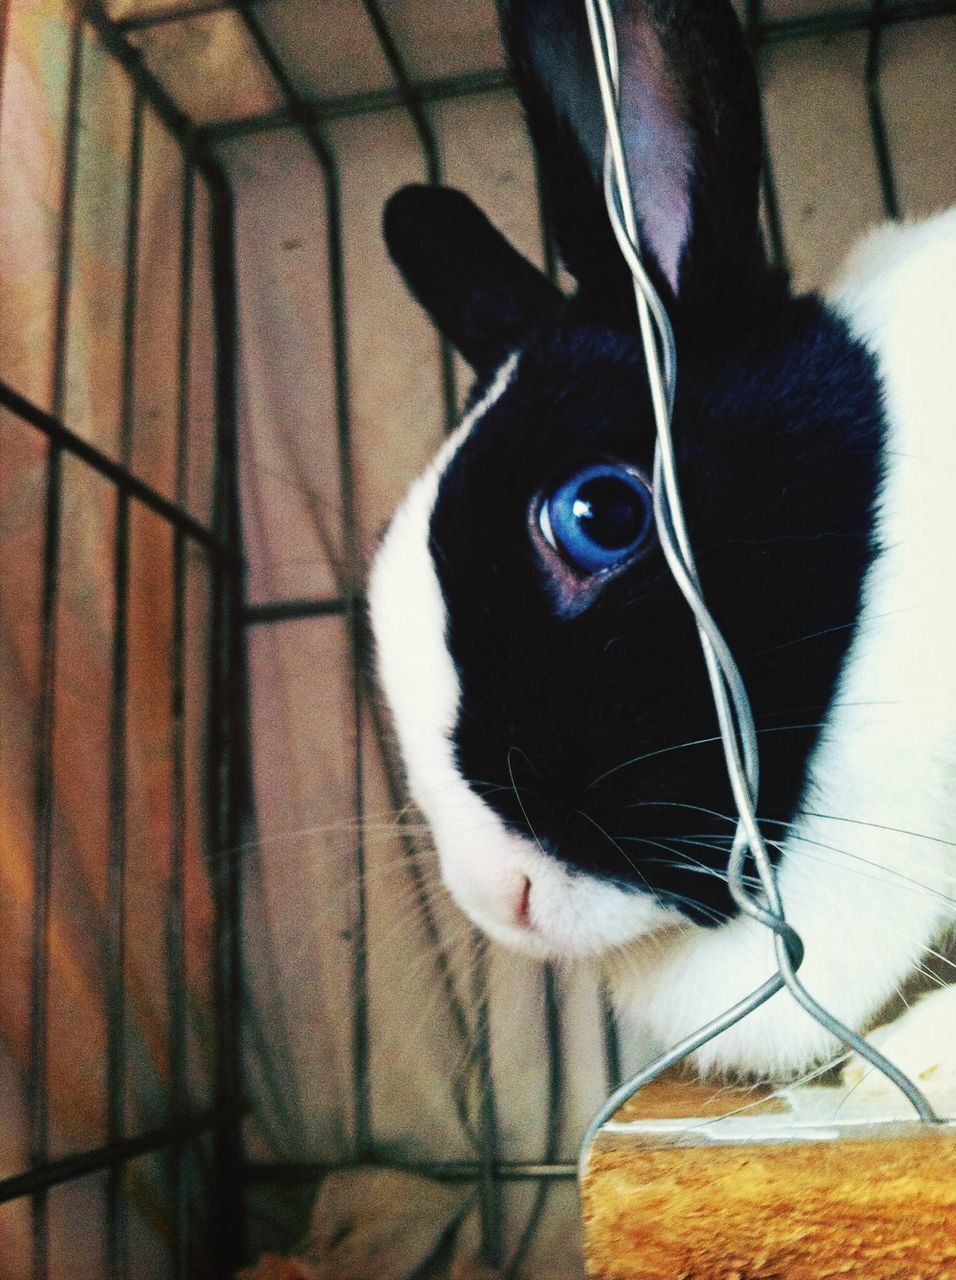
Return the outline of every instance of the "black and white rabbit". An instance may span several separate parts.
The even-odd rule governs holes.
[[[503,29],[548,190],[559,250],[579,289],[569,300],[511,247],[463,194],[413,186],[392,197],[384,223],[389,249],[411,289],[478,375],[463,421],[396,513],[372,568],[369,604],[381,683],[391,707],[412,795],[432,826],[444,880],[463,910],[493,938],[543,958],[605,957],[620,1015],[672,1043],[751,990],[774,969],[766,932],[735,912],[725,880],[733,811],[695,627],[657,545],[649,491],[655,435],[628,273],[610,235],[601,187],[603,125],[581,0],[505,0]],[[757,216],[761,138],[756,81],[740,28],[724,0],[617,0],[623,128],[645,258],[674,324],[679,364],[674,426],[686,516],[706,598],[739,663],[753,704],[761,751],[760,816],[776,854],[784,908],[806,943],[805,985],[841,1019],[865,1029],[955,922],[956,866],[956,211],[874,232],[855,251],[830,297],[795,296],[764,258]],[[828,1035],[783,992],[699,1054],[700,1067],[783,1076],[833,1052]],[[953,1042],[956,999],[948,987],[924,1025]]]

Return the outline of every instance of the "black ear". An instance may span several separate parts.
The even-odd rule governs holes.
[[[390,253],[413,294],[426,309],[437,326],[478,373],[490,372],[510,351],[564,302],[563,295],[544,275],[513,248],[466,195],[448,188],[411,184],[390,197],[384,212],[384,234]]]
[[[761,140],[759,101],[753,66],[740,26],[728,0],[612,0],[620,64],[620,112],[633,201],[649,266],[667,301],[679,300],[682,309],[701,307],[740,287],[740,277],[762,259],[757,217]],[[557,238],[564,262],[588,295],[618,304],[630,287],[607,220],[603,191],[604,122],[583,0],[500,0],[502,27],[550,197]]]

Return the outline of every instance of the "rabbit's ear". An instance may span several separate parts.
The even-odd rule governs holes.
[[[391,255],[409,287],[442,332],[479,374],[491,371],[532,331],[555,313],[565,299],[544,274],[522,257],[464,194],[448,188],[413,185],[399,190],[387,203],[384,216],[384,234]]]
[[[759,101],[754,72],[743,34],[728,0],[612,0],[620,67],[620,113],[632,196],[648,264],[668,301],[679,300],[682,312],[713,300],[751,268],[761,253],[757,216],[761,139]],[[629,283],[608,223],[603,192],[604,121],[583,0],[500,0],[503,31],[533,138],[541,163],[562,258],[587,295],[620,304]]]

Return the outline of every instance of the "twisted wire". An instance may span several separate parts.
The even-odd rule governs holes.
[[[592,1119],[584,1138],[579,1159],[579,1176],[583,1176],[592,1140],[605,1122],[644,1085],[747,1016],[784,988],[813,1019],[885,1075],[905,1096],[923,1122],[936,1122],[937,1116],[915,1083],[866,1040],[844,1025],[809,993],[797,975],[805,954],[801,937],[786,918],[775,872],[756,817],[759,782],[759,756],[753,715],[740,671],[703,598],[681,500],[671,425],[677,374],[677,358],[671,324],[642,262],[618,109],[619,69],[616,38],[609,0],[584,0],[607,132],[604,173],[604,191],[611,224],[621,252],[632,275],[640,334],[644,351],[657,437],[653,473],[654,512],[660,542],[670,571],[694,615],[715,706],[727,772],[737,813],[737,823],[728,864],[728,887],[739,910],[772,932],[777,971],[754,991],[671,1048],[617,1089]],[[749,892],[743,874],[748,854],[753,858],[765,900]]]

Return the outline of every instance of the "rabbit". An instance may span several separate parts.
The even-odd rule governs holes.
[[[463,419],[395,513],[373,560],[367,598],[379,683],[392,714],[410,793],[431,827],[444,883],[461,908],[492,939],[535,957],[600,964],[623,1029],[671,1045],[757,987],[775,969],[771,937],[734,905],[725,876],[735,815],[694,621],[664,562],[651,509],[654,424],[629,275],[611,234],[602,191],[604,128],[582,0],[505,0],[503,33],[545,184],[558,249],[578,288],[570,298],[520,255],[461,192],[411,185],[390,198],[383,221],[388,250],[409,288],[477,376]],[[705,597],[738,662],[752,703],[762,760],[758,813],[774,858],[786,915],[806,944],[802,977],[810,992],[853,1029],[869,1029],[953,927],[956,877],[956,412],[956,210],[877,230],[855,248],[830,294],[796,296],[766,258],[757,218],[762,136],[755,72],[737,18],[725,0],[617,0],[623,138],[645,262],[673,324],[678,362],[673,428],[685,514]],[[696,1054],[700,1072],[784,1080],[834,1055],[837,1042],[783,991]],[[948,1025],[956,1025],[956,987],[932,995]]]

